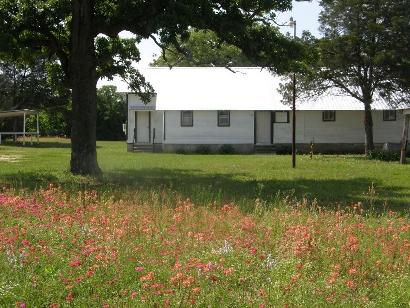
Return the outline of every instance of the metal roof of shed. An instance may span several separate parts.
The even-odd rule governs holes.
[[[22,109],[24,110],[14,110],[4,111],[0,111],[0,118],[4,118],[21,117],[25,115],[23,114],[29,115],[33,115],[38,113],[38,111],[26,109]]]
[[[283,77],[273,75],[268,71],[257,67],[247,68],[232,68],[235,73],[223,67],[175,67],[171,69],[164,67],[153,67],[140,70],[148,82],[150,82],[157,94],[156,105],[156,110],[289,110],[291,106],[281,103],[282,97],[278,90]],[[339,95],[335,90],[328,94],[315,99],[297,100],[297,109],[302,110],[363,110],[363,103],[347,95]],[[100,81],[99,86],[110,84],[117,86],[117,92],[130,92],[129,86],[118,78],[113,81]],[[380,98],[373,103],[372,107],[376,110],[393,109],[389,103]]]

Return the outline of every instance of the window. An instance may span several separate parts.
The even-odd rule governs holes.
[[[383,121],[396,121],[396,110],[384,110],[383,113]]]
[[[289,111],[275,111],[274,114],[274,123],[289,123]]]
[[[192,127],[193,125],[193,111],[181,111],[181,126],[184,127]]]
[[[335,121],[336,117],[336,111],[326,110],[328,111],[323,111],[322,114],[322,120],[326,122],[327,121]]]
[[[218,111],[218,126],[221,127],[229,127],[230,125],[230,111]]]

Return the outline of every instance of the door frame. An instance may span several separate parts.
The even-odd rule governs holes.
[[[135,119],[134,136],[134,143],[137,144],[138,142],[137,132],[138,128],[138,112],[148,112],[148,144],[152,143],[151,142],[151,111],[146,111],[136,110],[135,113]]]
[[[274,142],[274,111],[264,110],[257,110],[259,111],[254,111],[254,145],[257,145],[257,112],[270,112],[270,134],[270,144],[273,144]]]

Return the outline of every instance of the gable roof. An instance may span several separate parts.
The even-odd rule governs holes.
[[[157,94],[156,103],[156,110],[290,110],[290,106],[282,103],[282,97],[278,90],[283,78],[273,75],[268,71],[257,67],[247,68],[235,68],[231,70],[221,67],[175,67],[171,69],[164,67],[153,67],[140,70]],[[357,100],[347,95],[338,95],[336,90],[327,95],[305,101],[297,100],[297,110],[363,110],[363,104]],[[116,85],[119,92],[131,92],[127,84],[116,79],[112,82],[100,82],[99,86],[106,84]],[[386,101],[379,99],[372,106],[374,110],[393,109]]]

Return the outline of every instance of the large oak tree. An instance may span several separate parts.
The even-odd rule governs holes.
[[[178,52],[177,48],[171,44],[171,45],[165,47],[161,55],[153,61],[152,66],[187,67],[244,67],[255,66],[243,53],[238,47],[221,42],[215,33],[211,31],[192,29],[189,33],[189,38],[184,41],[179,40],[180,45],[185,51],[184,53]]]
[[[72,139],[71,172],[83,174],[95,174],[101,172],[97,163],[96,146],[96,84],[99,78],[119,75],[129,81],[133,90],[146,93],[153,92],[142,76],[133,68],[132,63],[141,59],[136,45],[141,39],[151,37],[161,46],[170,44],[179,45],[178,39],[186,39],[191,28],[213,30],[222,41],[239,47],[250,60],[257,65],[271,68],[278,72],[286,71],[303,53],[302,47],[283,36],[272,26],[276,11],[283,11],[291,9],[291,0],[131,0],[0,0],[0,54],[12,55],[16,57],[28,57],[33,54],[46,54],[49,58],[58,67],[67,87],[71,89],[72,97]],[[120,39],[119,33],[125,30],[135,34],[134,39]]]

